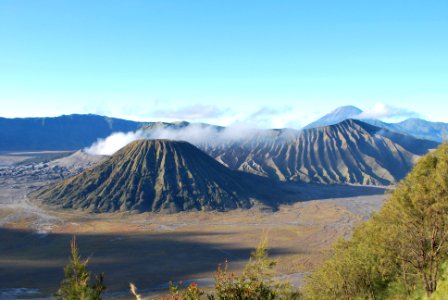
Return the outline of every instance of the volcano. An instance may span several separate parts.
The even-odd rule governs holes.
[[[81,209],[96,212],[132,211],[145,212],[171,212],[197,210],[226,210],[240,208],[249,208],[252,204],[250,187],[246,186],[241,178],[242,174],[237,171],[232,171],[188,142],[164,140],[138,140],[127,145],[105,161],[69,179],[55,184],[44,190],[37,191],[33,196],[44,204],[62,208]]]

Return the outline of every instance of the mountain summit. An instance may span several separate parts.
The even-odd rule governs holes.
[[[319,119],[305,126],[304,129],[314,128],[319,127],[327,126],[336,124],[348,119],[353,118],[359,115],[364,111],[354,106],[341,106],[330,112]]]
[[[48,189],[37,193],[36,198],[46,204],[54,205],[64,208],[84,209],[96,212],[106,212],[136,210],[141,212],[150,211],[217,210],[224,210],[238,208],[247,208],[251,206],[248,189],[239,178],[239,172],[230,170],[194,146],[186,142],[163,140],[139,140],[129,144],[104,162],[74,177],[54,185]]]

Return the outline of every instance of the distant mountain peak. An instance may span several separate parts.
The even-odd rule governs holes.
[[[342,106],[335,109],[329,113],[325,115],[319,119],[311,123],[304,127],[304,129],[333,125],[343,121],[347,119],[353,118],[359,115],[364,111],[352,105],[347,106]]]
[[[341,106],[335,109],[331,112],[328,114],[359,114],[363,112],[362,110],[355,106],[351,105],[346,105],[348,106]]]

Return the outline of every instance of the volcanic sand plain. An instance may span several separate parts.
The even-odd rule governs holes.
[[[93,273],[104,272],[109,298],[131,299],[127,291],[130,282],[135,283],[143,292],[150,293],[166,286],[169,281],[197,281],[204,286],[212,285],[213,274],[219,265],[227,260],[231,271],[240,272],[251,253],[264,234],[268,237],[270,255],[278,261],[276,272],[297,286],[303,283],[303,277],[315,268],[329,255],[331,246],[339,237],[348,238],[354,226],[380,209],[387,196],[383,188],[359,186],[339,186],[309,185],[290,183],[285,185],[285,193],[274,196],[286,199],[288,204],[281,205],[274,210],[261,205],[248,210],[236,210],[225,212],[183,212],[172,214],[144,213],[115,213],[97,214],[80,211],[56,210],[40,207],[26,196],[40,186],[50,184],[44,180],[29,179],[25,176],[18,178],[0,177],[0,290],[24,288],[38,290],[37,297],[48,296],[55,292],[63,276],[63,268],[68,261],[70,240],[76,235],[82,257],[89,257],[89,270]]]

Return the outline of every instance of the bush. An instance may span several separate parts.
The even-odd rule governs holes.
[[[300,299],[300,295],[289,283],[274,281],[274,269],[276,262],[268,258],[267,243],[266,238],[263,238],[257,247],[252,253],[243,273],[239,275],[228,271],[228,262],[226,261],[223,266],[220,265],[215,275],[215,282],[214,291],[206,296],[208,300],[296,300]],[[180,289],[179,286],[170,283],[169,294],[162,298],[162,300],[198,300],[205,295],[203,290],[198,288],[197,283],[192,283],[185,289]],[[138,300],[142,299],[134,285],[130,285],[132,295]]]
[[[170,283],[169,292],[168,296],[164,297],[164,300],[198,300],[204,295],[204,291],[198,288],[198,285],[194,282],[190,283],[186,289],[181,289],[176,285],[171,282]]]
[[[228,264],[226,260],[224,267],[219,266],[215,278],[215,289],[214,293],[208,296],[208,300],[231,300],[235,299],[242,300],[254,300],[295,299],[299,299],[299,293],[293,289],[289,283],[284,283],[278,282],[273,279],[274,274],[273,269],[276,265],[275,261],[268,258],[267,243],[266,238],[263,238],[260,243],[252,254],[249,261],[245,267],[244,272],[239,276],[228,271]]]

